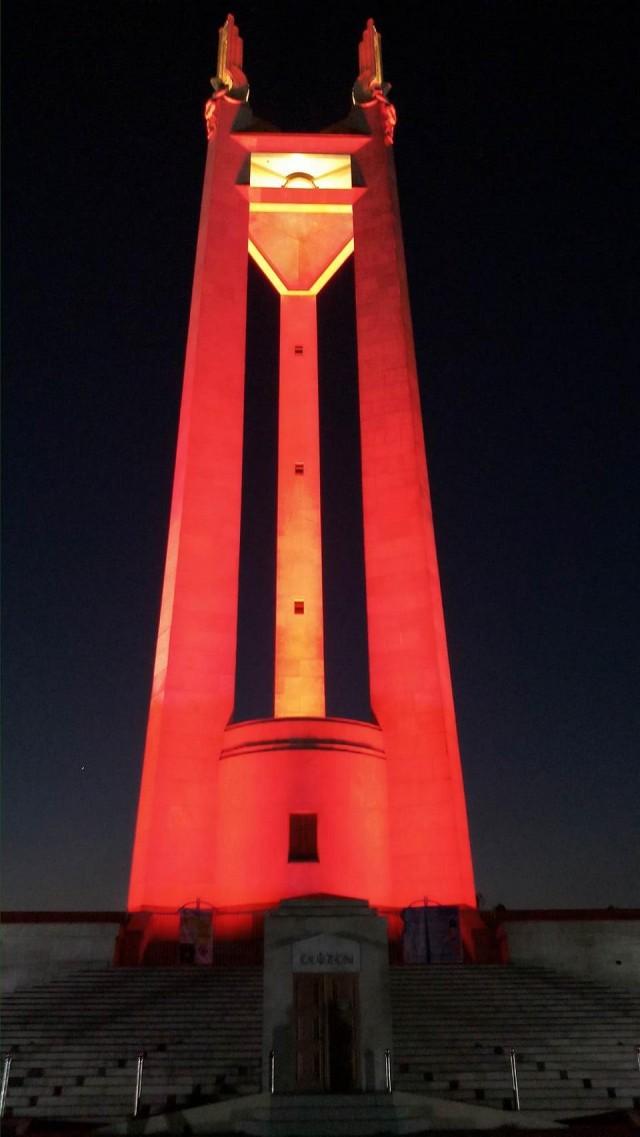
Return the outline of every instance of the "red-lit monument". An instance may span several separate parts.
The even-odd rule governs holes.
[[[213,96],[206,107],[208,142],[161,613],[129,898],[129,910],[177,908],[199,896],[218,906],[271,906],[286,898],[314,894],[360,897],[380,906],[401,907],[425,898],[437,904],[474,904],[473,879],[432,521],[393,157],[394,112],[382,77],[379,36],[370,20],[360,47],[360,73],[354,88],[353,130],[318,134],[260,132],[253,127],[239,36],[231,16],[222,30]],[[369,663],[372,705],[378,724],[330,718],[325,715],[316,295],[349,256],[354,256]],[[230,723],[234,702],[241,500],[247,270],[250,255],[281,296],[276,580],[275,687],[273,718]]]
[[[324,134],[281,134],[256,122],[248,106],[241,43],[231,16],[221,31],[215,90],[206,108],[208,147],[159,634],[127,913],[4,913],[2,931],[15,986],[28,986],[9,1007],[0,1114],[7,1097],[15,1118],[108,1125],[111,1133],[143,1132],[142,1113],[152,1114],[150,1132],[385,1134],[451,1129],[503,1131],[504,1108],[519,1110],[518,1063],[525,1106],[545,1113],[510,1113],[530,1133],[554,1119],[633,1105],[633,1005],[619,982],[637,972],[637,912],[474,912],[473,881],[432,523],[393,160],[395,114],[382,79],[379,38],[370,20],[361,44],[353,111],[342,126]],[[319,408],[316,295],[350,255],[354,261],[369,668],[374,723],[326,717]],[[273,715],[266,719],[234,722],[248,261],[250,255],[280,296],[280,331]],[[510,952],[513,967],[410,966],[505,962]],[[567,1079],[567,1068],[577,1065],[588,1077]]]

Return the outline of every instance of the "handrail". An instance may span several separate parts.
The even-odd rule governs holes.
[[[275,1051],[271,1050],[269,1053],[269,1089],[272,1096],[275,1092]]]
[[[385,1092],[390,1094],[392,1091],[392,1080],[391,1057],[391,1052],[388,1047],[384,1052],[385,1074]]]
[[[517,1056],[515,1048],[510,1048],[509,1051],[510,1065],[512,1085],[513,1101],[515,1110],[520,1112],[520,1102],[518,1082],[517,1071]]]
[[[3,1117],[5,1108],[12,1060],[12,1056],[10,1052],[7,1052],[4,1057],[1,1087],[0,1088],[0,1118]]]
[[[138,1115],[142,1088],[143,1070],[144,1066],[145,1052],[141,1050],[137,1057],[136,1079],[134,1095],[133,1116],[135,1119]]]

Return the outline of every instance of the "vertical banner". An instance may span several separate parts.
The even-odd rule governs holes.
[[[426,917],[429,951],[429,963],[462,963],[463,958],[459,908],[452,906],[442,906],[426,908]]]
[[[180,913],[179,952],[180,964],[212,965],[213,960],[213,911],[199,908],[183,908]]]
[[[429,958],[427,923],[426,914],[428,910],[424,907],[414,907],[401,910],[404,923],[403,940],[403,961],[410,964],[427,963]]]
[[[463,948],[460,927],[460,915],[458,906],[408,907],[401,912],[404,922],[403,943],[403,959],[405,963],[463,963]]]

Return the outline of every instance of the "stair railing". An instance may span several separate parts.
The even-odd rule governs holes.
[[[275,1092],[275,1051],[271,1050],[269,1053],[269,1091],[272,1096]]]
[[[136,1079],[134,1095],[133,1114],[134,1118],[138,1117],[142,1086],[145,1052],[141,1051],[137,1057]]]
[[[12,1061],[12,1057],[11,1053],[6,1053],[4,1057],[3,1065],[2,1080],[0,1090],[0,1119],[4,1116],[10,1074],[10,1070]]]
[[[391,1094],[392,1092],[392,1080],[391,1057],[391,1052],[388,1047],[384,1052],[385,1089],[385,1092]]]
[[[636,1045],[634,1048],[639,1072],[640,1072],[640,1045]]]
[[[520,1112],[520,1102],[517,1071],[517,1057],[515,1048],[510,1048],[509,1053],[513,1099],[514,1109]]]

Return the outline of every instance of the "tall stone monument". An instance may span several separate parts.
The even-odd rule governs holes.
[[[352,110],[340,127],[324,133],[286,133],[264,128],[251,115],[240,35],[230,15],[220,33],[217,69],[205,114],[208,148],[196,258],[163,593],[129,896],[130,911],[178,908],[199,896],[216,905],[274,906],[293,897],[323,894],[398,908],[426,898],[435,904],[474,904],[473,877],[432,519],[393,153],[395,113],[382,72],[380,37],[370,20],[362,37]],[[373,723],[327,717],[324,672],[320,454],[316,299],[325,284],[349,257],[354,259],[368,654]],[[255,261],[280,296],[280,329],[274,701],[272,717],[246,722],[231,721],[235,693],[248,259]]]

